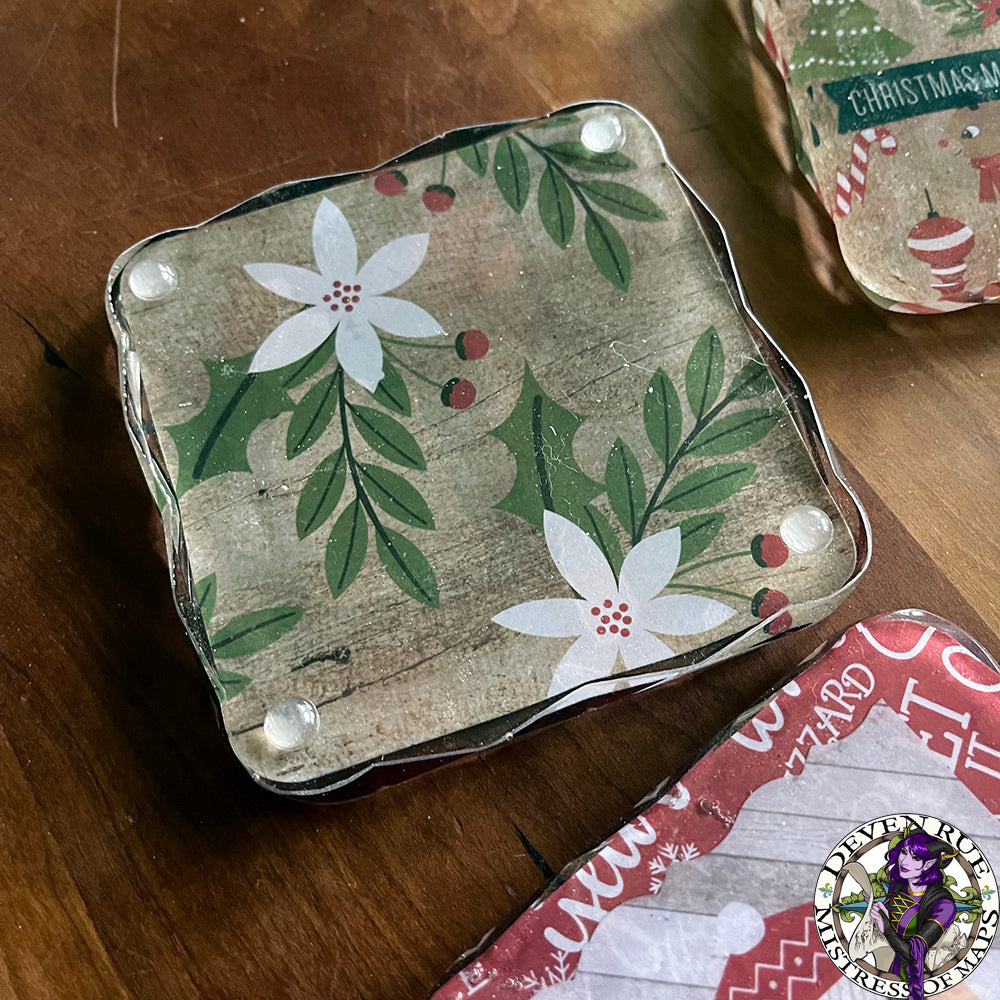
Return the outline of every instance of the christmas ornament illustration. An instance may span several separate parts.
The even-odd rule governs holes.
[[[835,206],[832,214],[835,220],[846,216],[851,212],[854,198],[860,203],[864,201],[865,197],[871,146],[876,143],[883,154],[894,155],[898,148],[896,139],[885,125],[864,129],[856,133],[852,147],[851,160],[846,174],[838,168],[836,173]]]
[[[932,287],[939,292],[942,300],[951,301],[964,301],[966,297],[965,260],[974,247],[975,237],[970,227],[958,219],[940,215],[934,211],[929,196],[925,190],[928,204],[928,217],[916,224],[910,231],[907,238],[908,251],[917,259],[929,265],[932,273],[938,281]]]

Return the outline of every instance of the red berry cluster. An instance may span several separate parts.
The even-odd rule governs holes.
[[[757,618],[768,619],[777,614],[775,619],[767,624],[764,629],[767,634],[774,636],[786,631],[792,624],[792,617],[790,612],[778,613],[788,606],[790,600],[783,592],[769,588],[763,588],[754,595],[751,601],[751,611]]]
[[[468,408],[475,401],[476,391],[474,384],[465,378],[451,378],[442,388],[441,395],[442,403],[446,406],[460,410]]]
[[[442,388],[441,399],[443,404],[455,409],[464,409],[472,405],[476,396],[476,389],[473,383],[465,378],[451,378]],[[479,360],[488,353],[490,344],[486,335],[479,329],[468,329],[459,334],[454,344],[457,356],[463,360]]]
[[[424,206],[430,211],[437,213],[448,211],[454,203],[456,195],[454,189],[444,184],[431,184],[426,187],[421,197]],[[392,169],[375,175],[374,185],[377,192],[388,197],[395,197],[405,192],[408,186],[408,180],[405,174],[400,170]]]
[[[758,534],[751,541],[751,553],[754,560],[759,566],[772,568],[782,566],[788,558],[789,552],[787,545],[777,534]]]

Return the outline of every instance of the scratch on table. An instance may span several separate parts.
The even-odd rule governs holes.
[[[114,19],[114,27],[112,57],[111,98],[111,110],[113,126],[117,129],[119,125],[117,102],[118,76],[120,57],[121,25],[122,0],[116,0]]]
[[[0,112],[4,112],[24,90],[32,80],[43,61],[64,13],[73,0],[67,0],[53,24],[43,44],[39,55],[28,74],[21,84],[12,91],[0,105]]]

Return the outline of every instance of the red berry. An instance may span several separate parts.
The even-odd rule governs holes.
[[[774,534],[758,534],[751,540],[751,553],[754,560],[760,567],[779,567],[787,560],[789,553],[787,546],[779,536]]]
[[[470,329],[461,332],[456,339],[455,348],[459,357],[464,360],[477,360],[485,356],[489,349],[489,340],[479,329]]]
[[[427,187],[422,196],[422,200],[426,208],[433,212],[444,212],[450,209],[455,199],[455,193],[453,189],[444,185],[433,184]]]
[[[792,617],[790,613],[786,611],[770,622],[764,627],[764,631],[771,636],[776,636],[788,630],[792,624]]]
[[[780,591],[768,588],[763,588],[754,595],[751,602],[751,608],[754,615],[763,619],[769,618],[779,612],[789,604],[789,598]]]
[[[400,171],[396,170],[390,170],[376,176],[374,183],[376,190],[381,194],[387,196],[395,196],[404,192],[408,183],[406,176]]]
[[[469,407],[474,402],[476,395],[476,389],[472,382],[463,378],[452,378],[442,387],[441,398],[443,404],[452,408],[461,410]]]

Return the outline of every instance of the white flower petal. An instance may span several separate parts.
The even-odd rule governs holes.
[[[599,638],[592,633],[586,633],[571,646],[557,666],[548,691],[549,696],[558,694],[584,682],[608,676],[613,669],[617,658],[618,642],[607,638]]]
[[[357,251],[355,239],[349,223],[339,208],[327,198],[323,198],[315,216],[312,233],[313,249],[317,265],[324,276],[330,280],[352,281],[357,273]]]
[[[322,307],[314,307],[299,312],[283,322],[268,335],[253,356],[248,371],[252,373],[274,370],[301,359],[317,348],[331,335],[335,322],[330,311]]]
[[[645,538],[628,553],[623,563],[620,575],[620,587],[623,598],[631,602],[641,603],[649,600],[659,593],[674,574],[680,557],[681,541],[680,527],[676,527]]]
[[[588,601],[593,601],[617,597],[618,591],[613,572],[599,547],[584,531],[567,519],[550,511],[544,511],[544,526],[546,542],[555,566],[573,589]]]
[[[561,598],[530,601],[510,608],[493,617],[494,622],[507,628],[530,635],[552,637],[579,636],[586,627],[584,617],[586,609],[585,603],[575,599]]]
[[[439,322],[422,308],[410,302],[392,297],[380,296],[369,298],[365,294],[362,299],[362,308],[365,318],[378,327],[393,335],[409,338],[421,338],[440,335],[444,332]]]
[[[620,646],[623,659],[627,669],[631,670],[663,660],[673,656],[674,652],[672,648],[642,628],[638,628],[632,631],[629,636],[620,640]]]
[[[384,374],[382,365],[383,357],[382,348],[376,331],[364,318],[357,316],[345,316],[338,326],[335,350],[338,360],[347,374],[368,390],[374,392]]]
[[[243,268],[255,281],[270,291],[288,299],[301,303],[315,305],[322,302],[322,296],[330,290],[330,282],[320,274],[297,266],[277,263],[246,263]]]
[[[425,233],[408,235],[391,241],[373,254],[356,275],[365,295],[380,295],[401,285],[416,272],[423,260],[426,253],[429,236]]]
[[[641,619],[636,622],[642,628],[669,635],[695,635],[709,630],[723,623],[735,614],[734,610],[721,602],[693,594],[673,594],[654,599],[641,608]]]

